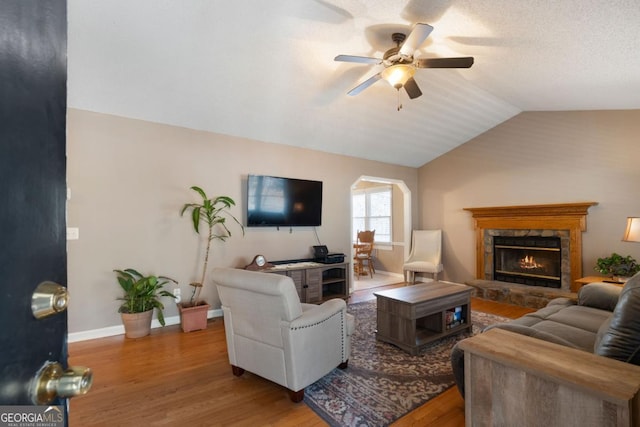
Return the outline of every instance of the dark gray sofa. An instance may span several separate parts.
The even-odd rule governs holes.
[[[547,341],[630,363],[640,366],[640,272],[621,287],[605,283],[594,283],[583,286],[579,291],[577,301],[564,298],[554,299],[544,308],[509,322],[492,325],[485,329],[498,328],[504,329]],[[455,345],[450,355],[456,384],[464,398],[464,351]]]

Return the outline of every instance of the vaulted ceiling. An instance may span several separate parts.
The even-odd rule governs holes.
[[[420,166],[523,111],[546,110],[640,109],[640,2],[636,0],[308,0],[68,0],[68,103],[69,107],[197,129],[415,167]],[[474,56],[475,62],[471,69],[419,69],[414,77],[424,94],[413,101],[381,80],[353,98],[346,93],[384,66],[334,62],[337,53],[378,57],[395,45],[391,40],[392,32],[410,32],[414,22],[428,23],[435,28],[415,56],[426,57]]]

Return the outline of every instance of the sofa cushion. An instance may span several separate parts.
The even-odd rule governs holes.
[[[574,347],[585,351],[592,352],[596,337],[596,332],[591,332],[578,327],[552,321],[544,321],[535,325],[533,328],[540,332],[555,336],[560,339],[571,343]]]
[[[593,334],[596,334],[601,326],[611,315],[611,311],[602,310],[595,308],[583,306],[571,306],[573,307],[568,307],[548,317],[547,320],[557,323],[578,328],[589,332]]]
[[[493,328],[497,328],[528,336],[561,345],[581,350],[583,349],[572,342],[562,338],[558,335],[547,332],[537,327],[533,327],[521,325],[511,322],[506,323],[500,323],[489,326],[483,330],[483,333]]]
[[[517,319],[508,322],[524,326],[532,326],[546,319],[550,316],[559,312],[567,307],[575,305],[576,303],[564,298],[558,298],[549,302],[547,306],[540,309],[532,313],[529,313]]]
[[[613,313],[608,327],[594,348],[596,354],[612,358],[633,364],[640,365],[640,273],[638,273],[627,281],[621,292],[618,302]]]
[[[591,352],[593,352],[597,333],[600,327],[610,316],[612,312],[591,307],[579,306],[570,300],[560,299],[560,301],[553,300],[545,307],[537,311],[523,316],[508,323],[509,327],[503,328],[526,335],[554,342],[549,336],[554,336],[558,339],[558,343]],[[533,330],[529,332],[526,327]],[[539,331],[539,337],[535,331]]]

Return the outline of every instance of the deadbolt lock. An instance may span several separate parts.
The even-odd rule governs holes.
[[[51,403],[57,398],[68,398],[85,394],[88,392],[92,384],[93,376],[91,369],[84,367],[70,367],[65,371],[58,362],[48,362],[38,373],[34,381],[32,389],[32,399],[35,405],[46,405]]]
[[[34,292],[33,292],[31,304],[32,312],[35,318],[40,319],[63,311],[67,308],[69,295],[66,288],[56,283],[48,281],[46,281],[39,284]]]

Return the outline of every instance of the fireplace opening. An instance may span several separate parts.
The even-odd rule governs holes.
[[[493,241],[494,264],[493,275],[494,280],[534,286],[539,286],[555,288],[561,288],[561,241],[559,237],[526,236],[494,236]]]

